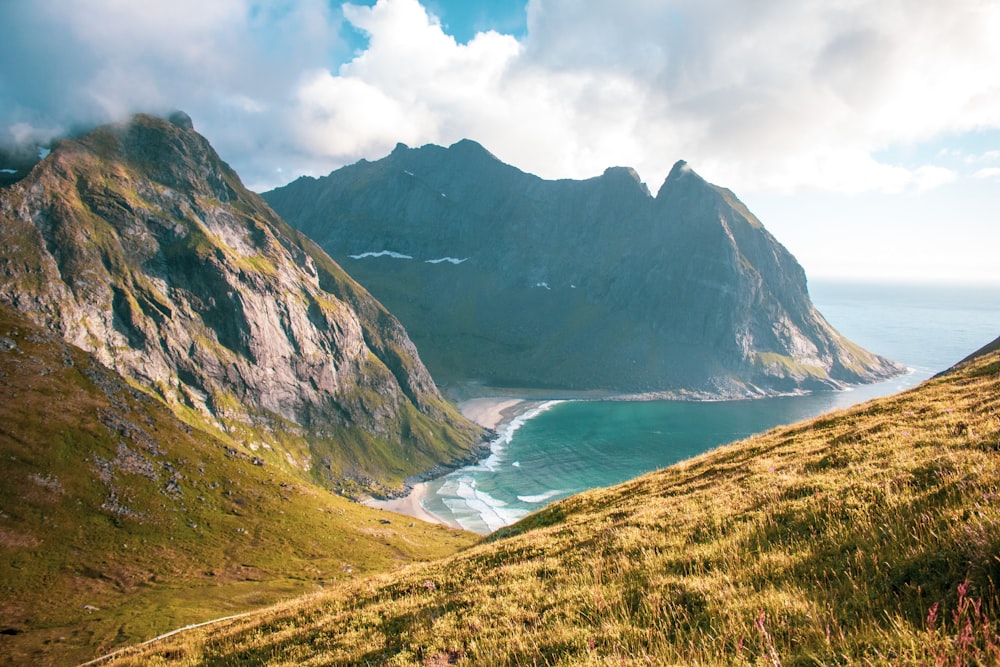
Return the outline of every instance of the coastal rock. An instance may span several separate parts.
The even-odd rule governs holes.
[[[77,139],[63,140],[21,181],[0,191],[0,303],[9,304],[163,400],[191,424],[219,430],[267,461],[338,488],[348,479],[369,488],[398,487],[406,475],[464,458],[478,447],[482,433],[444,401],[400,323],[311,241],[286,225],[258,196],[248,191],[181,111],[168,121],[143,114],[119,125],[101,127]]]
[[[632,168],[614,167],[589,180],[544,180],[503,163],[477,143],[465,139],[448,148],[430,145],[412,149],[400,145],[384,159],[347,166],[319,179],[304,177],[263,197],[292,224],[313,238],[401,319],[437,381],[454,386],[468,384],[698,398],[761,396],[872,381],[902,373],[902,368],[847,341],[828,324],[810,303],[803,268],[731,191],[708,183],[680,160],[654,197]]]

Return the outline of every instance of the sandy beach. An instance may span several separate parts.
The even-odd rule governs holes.
[[[364,501],[365,505],[418,519],[431,523],[449,524],[426,510],[421,503],[428,490],[427,484],[422,482],[414,485],[410,493],[404,497],[385,500],[370,498]]]
[[[519,413],[523,411],[523,407],[528,401],[512,398],[498,398],[486,397],[466,400],[458,404],[459,409],[463,416],[481,426],[494,430],[499,430],[501,425],[509,422]]]
[[[459,411],[468,419],[485,428],[498,431],[534,403],[530,401],[506,397],[487,397],[466,400],[458,404]],[[385,500],[370,498],[364,501],[365,505],[422,520],[426,522],[452,525],[426,510],[421,502],[428,492],[427,483],[420,482],[414,485],[410,493],[404,497]]]

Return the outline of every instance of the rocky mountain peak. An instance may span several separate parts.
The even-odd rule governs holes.
[[[637,186],[647,196],[651,196],[648,187],[641,179],[638,173],[634,168],[617,166],[607,168],[602,175],[603,178],[616,182],[620,182],[630,186]]]
[[[272,453],[274,463],[336,484],[348,477],[367,485],[401,483],[401,476],[467,456],[478,446],[479,430],[464,420],[442,399],[400,323],[313,243],[287,226],[257,195],[246,190],[235,173],[185,120],[139,115],[124,123],[100,127],[79,138],[62,140],[26,179],[0,192],[0,298],[153,393],[180,413]]]
[[[686,175],[694,173],[692,168],[691,168],[686,160],[680,159],[675,162],[668,175],[667,180],[680,178]]]
[[[181,110],[177,110],[167,115],[167,120],[172,124],[184,130],[194,130],[194,126],[192,118],[185,112]]]
[[[699,189],[714,189],[711,185],[706,181],[684,160],[678,160],[672,167],[657,194],[656,199],[661,201],[683,191],[690,193]]]
[[[487,159],[498,162],[501,162],[496,156],[479,143],[471,139],[464,138],[450,145],[448,150],[454,154],[468,158],[479,159]]]

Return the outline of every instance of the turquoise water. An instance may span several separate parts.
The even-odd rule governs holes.
[[[484,461],[431,482],[425,508],[448,521],[483,534],[496,530],[554,501],[591,488],[609,486],[765,430],[906,389],[947,368],[1000,335],[1000,287],[960,287],[844,284],[817,282],[809,285],[813,302],[833,326],[860,345],[909,366],[910,374],[893,380],[843,391],[749,401],[677,402],[554,401],[538,405],[512,422],[494,445],[492,455]]]

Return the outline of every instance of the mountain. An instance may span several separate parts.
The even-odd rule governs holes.
[[[401,489],[405,476],[477,458],[484,434],[443,399],[399,322],[305,236],[287,226],[256,194],[249,192],[182,112],[167,120],[141,114],[122,124],[103,126],[77,138],[61,140],[24,178],[0,190],[0,301],[27,315],[32,321],[93,354],[100,362],[161,399],[191,425],[208,429],[267,463],[347,493],[363,490],[384,494]]]
[[[435,378],[442,383],[686,396],[743,397],[872,381],[902,372],[902,368],[847,341],[828,324],[810,303],[803,268],[729,190],[707,183],[683,162],[677,163],[654,198],[632,169],[617,167],[589,180],[544,180],[503,163],[474,141],[463,140],[447,148],[430,145],[412,150],[400,144],[387,158],[347,166],[319,179],[304,177],[262,196],[285,220],[312,237],[402,321]]]
[[[3,462],[0,513],[0,664],[75,665],[117,645],[142,641],[177,627],[246,611],[342,580],[395,568],[401,564],[444,556],[477,541],[477,536],[419,522],[402,521],[343,498],[267,463],[254,453],[181,421],[165,404],[106,367],[99,360],[6,306],[0,306],[0,458]]]
[[[347,584],[228,624],[187,632],[139,650],[111,664],[165,664],[183,657],[184,664],[603,665],[997,665],[1000,661],[997,638],[1000,586],[1000,341],[951,371],[912,390],[753,437],[614,487],[589,491],[557,503],[457,555],[369,581]]]

